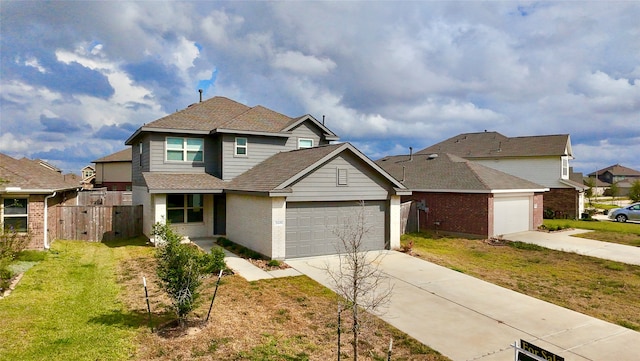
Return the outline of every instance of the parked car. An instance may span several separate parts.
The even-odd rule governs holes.
[[[619,208],[613,209],[609,212],[608,218],[619,222],[626,222],[627,220],[636,221],[640,221],[640,201],[623,208]]]

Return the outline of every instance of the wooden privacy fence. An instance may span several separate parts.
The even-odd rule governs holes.
[[[58,222],[57,229],[57,239],[63,239],[97,241],[105,241],[135,237],[142,234],[142,205],[136,206],[57,206],[57,213]]]

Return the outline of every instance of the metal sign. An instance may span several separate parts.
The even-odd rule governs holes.
[[[564,358],[542,348],[523,340],[520,340],[520,346],[517,345],[517,341],[510,346],[514,347],[515,353],[515,361],[564,361]]]

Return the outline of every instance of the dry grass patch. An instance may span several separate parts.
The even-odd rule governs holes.
[[[421,258],[493,283],[564,307],[636,330],[640,330],[640,303],[637,298],[640,293],[640,267],[569,253],[551,250],[537,246],[517,242],[502,246],[497,246],[478,240],[439,238],[435,239],[425,234],[403,235],[403,243],[413,241],[413,251]]]
[[[336,358],[336,318],[337,300],[335,294],[306,277],[297,277],[248,282],[238,275],[224,277],[219,288],[209,323],[204,323],[215,284],[214,277],[205,283],[205,301],[195,312],[187,329],[182,329],[162,327],[154,333],[146,332],[139,336],[140,349],[136,358],[148,360],[325,360]],[[371,360],[380,359],[385,354],[390,335],[395,338],[394,360],[443,360],[447,359],[377,319],[373,317],[364,338],[362,358]],[[153,303],[160,308],[165,301],[154,292]],[[347,334],[343,339],[343,350],[348,351]],[[135,308],[146,307],[139,300]]]
[[[173,323],[174,317],[168,308],[171,302],[159,289],[156,282],[152,252],[145,254],[131,254],[121,260],[117,276],[123,288],[123,302],[139,324],[140,331],[136,341],[138,349],[135,359],[154,360],[328,360],[337,358],[337,295],[305,276],[248,282],[238,275],[227,275],[222,277],[209,322],[204,323],[215,287],[216,277],[212,277],[204,281],[201,303],[189,319],[188,328],[179,328]],[[363,337],[361,358],[367,360],[384,360],[390,337],[394,338],[393,360],[424,360],[443,361],[448,359],[372,316]],[[146,327],[147,308],[141,281],[144,275],[147,279],[154,329],[153,333]],[[343,356],[350,355],[349,334],[343,334],[342,343]],[[343,320],[349,316],[343,311]]]

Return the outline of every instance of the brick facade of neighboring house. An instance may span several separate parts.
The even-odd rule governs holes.
[[[421,150],[416,154],[449,153],[483,165],[541,185],[550,190],[544,194],[544,206],[564,215],[568,218],[579,218],[583,210],[584,192],[587,188],[579,178],[576,182],[570,178],[570,160],[574,158],[569,134],[541,135],[537,136],[507,137],[498,132],[486,132],[460,134]],[[556,199],[559,197],[568,199]]]
[[[544,194],[544,208],[553,212],[555,218],[570,218],[572,219],[577,217],[579,206],[574,196],[575,190],[568,188],[554,188]]]
[[[419,227],[420,231],[439,231],[462,236],[471,236],[488,235],[490,231],[490,223],[492,222],[493,212],[491,196],[487,194],[441,193],[416,193],[412,195],[402,197],[402,202],[413,201],[422,201],[428,206],[429,211],[419,211]]]
[[[79,178],[62,175],[60,171],[44,164],[40,161],[23,158],[18,160],[0,153],[0,178],[2,182],[0,186],[0,228],[16,230],[20,235],[30,236],[29,249],[42,249],[47,247],[54,238],[57,231],[58,224],[56,216],[56,207],[60,205],[75,205],[77,198],[77,190],[81,187]],[[48,232],[45,238],[45,228]]]
[[[420,231],[437,231],[459,236],[488,237],[537,229],[542,224],[543,212],[543,193],[549,189],[540,185],[476,163],[448,153],[432,153],[391,156],[380,159],[376,163],[403,183],[413,194],[402,197],[402,202],[414,201],[418,203],[409,212],[407,226]],[[419,218],[419,227],[414,227],[414,218]]]

